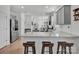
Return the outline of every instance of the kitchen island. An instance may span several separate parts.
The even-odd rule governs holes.
[[[74,46],[72,48],[72,52],[73,54],[77,53],[75,54],[79,53],[78,49],[79,51],[79,43],[78,45],[79,41],[79,36],[77,35],[72,34],[63,32],[27,32],[29,33],[25,33],[25,35],[21,36],[21,38],[23,41],[24,42],[31,41],[35,41],[36,53],[39,54],[41,53],[42,47],[42,41],[49,41],[53,43],[54,43],[53,52],[55,55],[57,51],[57,42],[60,41],[64,41],[72,43],[74,43]],[[48,50],[48,48],[45,49]],[[31,49],[30,47],[29,49]],[[68,50],[67,49],[67,51],[68,51]]]

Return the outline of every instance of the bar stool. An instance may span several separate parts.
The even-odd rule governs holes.
[[[58,54],[60,51],[61,53],[61,54],[65,53],[66,55],[66,42],[64,41],[62,42],[58,42],[57,53]],[[61,51],[58,50],[60,50],[60,49],[61,47]]]
[[[42,52],[40,53],[44,54],[44,52],[49,52],[49,54],[52,54],[53,52],[52,48],[54,44],[50,42],[46,41],[43,41],[42,44]],[[45,47],[49,47],[49,51],[45,51]]]
[[[24,48],[25,46],[24,50],[24,54],[28,54],[28,52],[33,52],[31,53],[36,54],[35,43],[34,41],[28,41],[27,43],[23,43]],[[32,51],[28,51],[29,46],[30,47],[32,47]]]
[[[73,43],[66,43],[66,47],[70,48],[69,49],[69,53],[72,54],[71,47],[75,44]]]

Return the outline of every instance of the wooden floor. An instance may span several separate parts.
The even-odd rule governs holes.
[[[23,54],[23,52],[24,48],[22,44],[22,40],[20,39],[17,40],[10,45],[5,47],[1,49],[0,50],[0,54]]]

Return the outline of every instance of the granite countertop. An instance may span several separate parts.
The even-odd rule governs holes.
[[[70,33],[62,32],[28,32],[26,33],[22,36],[33,37],[79,37],[79,35],[75,35]]]

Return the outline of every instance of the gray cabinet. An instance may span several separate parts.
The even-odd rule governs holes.
[[[57,12],[57,24],[60,25],[64,25],[71,24],[71,6],[69,5],[64,5],[66,6],[62,6]]]

